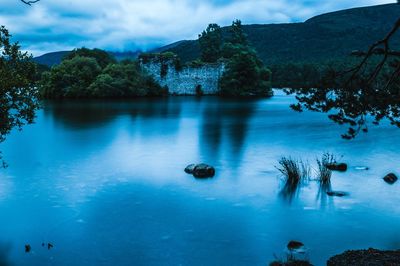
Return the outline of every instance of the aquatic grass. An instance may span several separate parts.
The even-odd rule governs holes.
[[[329,168],[328,170],[328,165],[330,165],[336,163],[336,159],[334,155],[329,153],[324,153],[321,159],[317,159],[317,166],[318,164],[317,173],[317,179],[320,183],[325,185],[330,183],[332,172]]]
[[[309,179],[311,171],[308,163],[306,163],[300,160],[296,160],[289,157],[282,157],[279,161],[280,166],[276,167],[281,173],[284,177],[286,181],[292,184],[298,184],[302,181],[305,181]]]
[[[283,187],[281,190],[280,194],[286,201],[291,202],[298,191],[299,185],[304,182],[309,180],[310,174],[311,173],[310,169],[309,164],[304,162],[300,160],[295,160],[289,157],[282,157],[279,161],[279,167],[276,167],[281,173],[284,177],[285,182]]]

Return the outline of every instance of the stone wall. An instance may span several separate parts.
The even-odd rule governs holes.
[[[219,93],[219,80],[225,68],[224,63],[207,64],[196,66],[185,66],[181,69],[177,70],[173,61],[161,62],[155,60],[145,63],[141,63],[142,69],[146,71],[156,79],[160,84],[160,85],[168,88],[169,94],[176,95],[196,95],[196,88],[206,95],[211,95]]]

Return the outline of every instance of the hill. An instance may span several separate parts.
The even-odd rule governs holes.
[[[72,51],[61,51],[57,52],[47,53],[46,54],[36,57],[33,60],[40,65],[44,65],[50,67],[59,64],[65,56],[71,52]],[[140,51],[135,51],[137,52],[107,52],[111,55],[118,61],[120,61],[126,59],[136,59]]]
[[[323,62],[348,56],[354,50],[363,50],[376,41],[383,38],[387,32],[391,29],[395,21],[400,15],[400,4],[388,4],[375,6],[349,9],[325,14],[314,17],[302,23],[273,24],[259,25],[245,25],[244,30],[248,36],[249,41],[257,51],[261,59],[268,65],[279,64],[283,62]],[[157,49],[156,52],[161,52],[170,51],[179,55],[183,62],[191,61],[199,57],[200,53],[198,44],[196,40],[189,40],[187,41],[182,41]],[[400,45],[400,36],[396,36],[395,45]],[[230,27],[223,27],[223,31],[226,35]]]

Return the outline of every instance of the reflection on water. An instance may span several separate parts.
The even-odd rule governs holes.
[[[284,183],[283,187],[280,192],[281,197],[286,201],[289,203],[292,203],[293,199],[297,197],[298,195],[300,187],[301,184],[298,182],[292,182],[291,180],[287,179]]]
[[[346,249],[367,248],[400,249],[400,205],[392,204],[400,201],[399,184],[390,186],[381,180],[386,173],[398,171],[399,130],[385,124],[350,142],[340,139],[343,129],[327,120],[325,114],[295,113],[288,108],[293,98],[279,94],[271,99],[236,100],[232,99],[181,97],[124,101],[85,101],[46,103],[35,124],[27,127],[21,132],[15,132],[0,146],[10,166],[0,172],[0,209],[2,216],[0,229],[1,241],[8,243],[4,258],[17,265],[264,265],[284,252],[286,244],[291,240],[301,241],[309,248],[310,258],[315,265],[323,265],[327,258]],[[346,173],[333,173],[332,183],[323,185],[315,181],[304,184],[284,184],[275,167],[281,157],[286,156],[311,161],[325,152],[343,155],[350,168]],[[197,180],[182,171],[187,164],[202,162],[215,166],[217,173],[213,179]],[[346,197],[328,197],[326,192],[333,190],[350,192]],[[51,251],[41,247],[42,242],[55,244]],[[359,165],[367,165],[371,170],[361,172],[355,168]],[[26,255],[23,246],[28,243],[32,246],[32,252]]]

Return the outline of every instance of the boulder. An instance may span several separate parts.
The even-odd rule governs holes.
[[[396,175],[392,173],[390,173],[383,178],[386,183],[390,184],[394,184],[398,179]]]
[[[327,192],[326,192],[328,196],[332,196],[339,197],[347,196],[348,194],[347,192],[337,191],[329,191]]]
[[[215,175],[215,171],[214,167],[210,166],[206,164],[199,164],[195,166],[193,170],[193,176],[197,178],[210,178],[214,176]]]
[[[187,166],[184,170],[187,174],[193,174],[194,169],[196,165],[195,164],[191,164]]]
[[[343,163],[330,163],[332,164],[327,164],[326,166],[329,170],[334,171],[339,171],[343,172],[347,171],[347,166],[348,168],[347,164]]]
[[[400,251],[386,251],[374,249],[371,248],[367,250],[353,250],[347,251],[341,254],[330,258],[327,263],[327,266],[341,266],[345,265],[360,266],[364,265],[373,266],[391,265],[395,266],[396,265],[400,265]]]
[[[290,250],[294,250],[299,249],[305,246],[304,245],[304,244],[298,241],[292,241],[294,240],[290,241],[287,245],[287,248]]]

